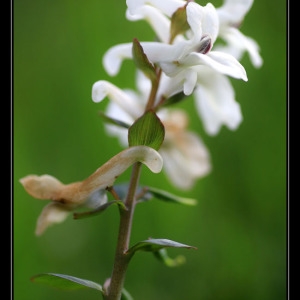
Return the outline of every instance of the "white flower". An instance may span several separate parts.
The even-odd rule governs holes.
[[[164,164],[163,168],[167,176],[176,187],[183,189],[187,189],[193,186],[196,180],[208,174],[211,170],[210,157],[208,151],[199,136],[192,132],[187,131],[188,119],[184,111],[178,110],[161,109],[157,114],[165,126],[165,139],[159,151],[163,158]],[[105,98],[104,93],[111,101],[108,105],[106,112],[107,115],[131,125],[138,116],[142,115],[151,86],[149,81],[141,72],[137,72],[137,86],[138,92],[130,90],[122,90],[108,82],[102,80],[95,83],[92,90],[92,98],[94,102],[99,102]],[[124,147],[128,146],[127,133],[127,129],[109,124],[107,124],[106,128],[109,134],[113,135],[118,137],[120,142]],[[167,89],[170,78],[162,77],[162,83],[161,88],[166,87]],[[157,101],[162,94],[168,95],[167,91],[158,90]],[[131,107],[133,101],[135,110],[133,115]]]
[[[141,42],[142,48],[150,61],[159,65],[165,74],[171,77],[178,76],[177,82],[181,84],[183,90],[186,95],[191,94],[196,86],[198,74],[196,66],[207,66],[222,74],[247,81],[246,71],[243,67],[233,56],[223,52],[217,51],[210,51],[213,44],[217,37],[219,25],[216,11],[212,4],[208,3],[205,8],[193,2],[189,2],[186,7],[187,19],[191,29],[191,38],[187,39],[177,39],[172,45],[159,42]],[[132,44],[120,44],[109,49],[104,56],[103,61],[104,67],[110,75],[116,75],[120,68],[123,59],[132,58]]]
[[[128,1],[128,18],[132,20],[145,19],[150,24],[162,43],[141,42],[143,49],[151,61],[160,65],[166,75],[160,82],[160,92],[165,96],[174,94],[183,91],[185,95],[191,95],[195,90],[194,97],[197,111],[207,133],[213,135],[218,133],[223,124],[233,131],[238,127],[242,120],[240,105],[236,102],[233,88],[227,76],[235,78],[240,78],[247,81],[246,73],[243,67],[237,60],[239,49],[245,45],[242,41],[240,46],[230,47],[236,52],[228,55],[229,50],[227,45],[226,51],[215,51],[211,49],[219,33],[219,16],[222,23],[222,32],[224,36],[227,28],[233,31],[230,21],[234,16],[225,14],[235,11],[237,16],[234,20],[240,20],[250,7],[252,3],[248,1],[227,1],[224,9],[217,12],[212,5],[208,4],[204,7],[192,2],[188,3],[173,2],[173,11],[167,11],[163,1]],[[118,73],[123,59],[132,58],[131,44],[121,44],[109,49],[103,59],[104,66],[108,73],[113,76]],[[168,44],[170,37],[170,17],[176,9],[186,4],[187,21],[191,29],[184,35],[178,35],[172,45]],[[234,43],[240,42],[235,38]]]
[[[164,161],[164,170],[170,179],[173,185],[181,189],[190,189],[198,179],[207,175],[211,170],[210,156],[206,147],[200,137],[193,132],[187,130],[188,122],[188,118],[185,112],[182,110],[176,109],[178,110],[165,110],[163,116],[161,116],[166,132],[165,140],[159,151]]]
[[[248,52],[251,61],[253,65],[257,68],[261,67],[263,61],[259,53],[259,46],[255,40],[242,34],[238,28],[242,22],[245,16],[252,6],[254,0],[224,0],[224,4],[220,7],[216,9],[219,17],[220,27],[219,32],[219,36],[228,43],[224,46],[218,45],[214,49],[228,53],[234,56],[237,60],[241,59],[244,52]]]
[[[65,220],[71,211],[83,206],[95,208],[107,202],[107,196],[104,189],[112,186],[117,177],[121,175],[129,166],[138,161],[144,163],[152,172],[157,173],[161,171],[162,167],[162,159],[158,152],[149,147],[143,146],[139,146],[126,149],[116,155],[99,168],[91,175],[83,181],[68,184],[64,184],[54,177],[50,175],[29,175],[19,180],[29,195],[38,199],[51,201],[42,211],[38,219],[36,229],[36,235],[40,235],[50,226],[56,223],[60,223]]]
[[[202,70],[202,72],[198,72],[198,84],[193,94],[197,111],[203,123],[205,131],[210,135],[216,135],[219,131],[222,125],[226,125],[229,129],[233,130],[237,129],[243,118],[242,117],[241,109],[239,103],[235,101],[235,93],[229,79],[225,76],[213,70],[206,68],[206,70]]]

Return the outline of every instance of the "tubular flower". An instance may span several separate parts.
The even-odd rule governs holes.
[[[257,68],[261,67],[263,61],[259,53],[259,46],[255,40],[242,34],[238,28],[239,28],[245,16],[252,6],[254,0],[224,0],[224,4],[220,7],[216,9],[219,17],[220,26],[219,33],[219,37],[223,39],[226,43],[226,45],[219,45],[214,48],[219,50],[230,54],[234,56],[237,60],[241,59],[244,52],[248,52],[251,61],[253,65]]]
[[[54,177],[50,175],[29,175],[19,180],[29,195],[38,199],[51,201],[42,211],[38,219],[35,233],[40,236],[51,224],[60,223],[65,220],[71,211],[84,206],[92,208],[95,208],[107,202],[107,196],[105,192],[106,188],[112,186],[117,177],[123,173],[126,169],[134,163],[139,161],[145,164],[152,172],[157,173],[161,171],[162,165],[162,159],[158,152],[151,148],[146,146],[136,146],[124,150],[113,157],[87,178],[85,180],[68,184],[64,184]]]
[[[208,174],[211,170],[210,157],[207,149],[201,139],[194,133],[187,130],[187,117],[184,111],[178,110],[162,109],[157,113],[165,128],[165,138],[163,143],[159,150],[159,152],[163,158],[164,164],[163,168],[167,176],[176,187],[183,189],[189,188],[194,184],[196,180]],[[92,98],[94,102],[100,102],[105,98],[105,94],[111,101],[108,105],[106,112],[107,115],[130,125],[134,122],[137,117],[143,113],[143,109],[151,86],[149,81],[142,73],[137,72],[137,86],[138,92],[130,90],[122,90],[106,81],[99,81],[94,84],[92,91]],[[121,145],[125,147],[128,145],[127,134],[127,129],[116,125],[107,124],[106,129],[109,134],[118,137]],[[134,101],[135,113],[133,114],[130,107]],[[167,86],[163,79],[161,86]],[[169,93],[161,91],[162,94],[167,95]]]

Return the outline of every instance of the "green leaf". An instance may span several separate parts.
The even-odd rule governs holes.
[[[159,250],[155,252],[154,251],[154,256],[164,263],[166,266],[171,267],[176,267],[181,265],[185,263],[185,261],[186,261],[184,256],[180,255],[173,259],[168,256],[167,252],[168,251],[164,248]]]
[[[196,247],[191,246],[176,242],[171,240],[165,239],[147,239],[149,240],[142,241],[138,243],[129,249],[127,250],[127,254],[131,255],[132,256],[135,252],[140,251],[154,252],[158,251],[163,248],[169,247],[178,248],[197,249]]]
[[[158,189],[153,187],[148,187],[148,189],[152,195],[160,200],[181,204],[188,205],[195,205],[197,204],[197,200],[192,198],[179,197],[179,196],[172,194],[163,190]]]
[[[117,200],[113,200],[104,204],[93,210],[85,212],[79,213],[74,213],[73,216],[74,219],[81,219],[97,215],[101,213],[113,204],[117,204],[118,205],[122,208],[126,210],[126,207],[123,201]]]
[[[142,145],[146,146],[151,147],[156,150],[159,149],[164,139],[165,133],[164,126],[153,110],[149,110],[139,118],[135,121],[129,129],[128,134],[128,138],[129,146],[137,146]]]
[[[105,122],[110,124],[119,126],[125,128],[129,128],[130,126],[130,125],[124,122],[113,118],[105,114],[101,111],[98,111],[99,115],[103,118]]]
[[[142,47],[138,40],[136,39],[137,38],[133,39],[133,45],[132,49],[133,59],[138,69],[139,69],[150,79],[152,83],[156,81],[157,77],[154,66],[153,65],[148,59],[148,58],[144,52]]]
[[[182,92],[178,92],[180,93],[175,94],[167,99],[163,102],[162,106],[167,106],[175,104],[180,102],[186,99],[188,97]]]
[[[133,298],[127,290],[123,288],[122,290],[121,299],[122,300],[133,300]]]
[[[184,6],[177,9],[173,14],[171,18],[170,38],[170,42],[172,43],[174,39],[178,34],[182,34],[190,28],[190,27],[187,21],[186,10],[186,5],[184,5]]]
[[[67,275],[62,274],[48,273],[42,273],[44,274],[39,274],[32,277],[31,280],[32,282],[45,284],[51,287],[57,288],[65,290],[74,290],[86,288],[90,288],[98,290],[102,292],[102,286],[97,283],[87,280]]]

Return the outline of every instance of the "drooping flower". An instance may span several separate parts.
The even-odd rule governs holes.
[[[249,37],[244,35],[239,29],[246,15],[252,6],[254,0],[224,0],[224,4],[220,7],[216,9],[219,17],[220,26],[219,33],[219,37],[223,39],[227,43],[224,45],[216,45],[215,49],[225,52],[230,54],[240,61],[240,60],[245,52],[248,52],[251,61],[253,65],[257,68],[261,67],[263,61],[259,53],[260,48],[256,41]]]
[[[163,169],[172,184],[181,189],[187,189],[192,187],[196,180],[208,174],[211,169],[210,156],[208,151],[200,137],[193,132],[187,130],[188,122],[187,116],[183,110],[160,109],[157,113],[158,116],[163,123],[165,128],[165,138],[163,143],[158,152],[162,155],[164,161],[164,165]],[[94,102],[101,102],[106,96],[112,101],[108,103],[106,114],[127,124],[131,125],[143,112],[150,89],[150,82],[141,72],[137,72],[137,92],[130,90],[122,90],[115,86],[109,82],[102,80],[95,83],[92,90],[92,98]],[[128,146],[127,133],[127,129],[106,123],[106,128],[109,134],[118,137],[122,146]],[[162,84],[157,95],[158,100],[162,94],[168,98],[167,88],[164,92],[161,88],[168,87],[164,79],[169,80],[169,78],[162,76]]]
[[[126,169],[134,163],[139,161],[145,164],[152,172],[157,173],[161,171],[162,165],[162,159],[159,153],[150,147],[144,146],[137,146],[128,148],[117,154],[99,168],[91,175],[83,181],[68,184],[64,184],[54,177],[50,175],[29,175],[21,179],[20,182],[28,193],[32,196],[38,199],[51,201],[42,211],[38,219],[35,234],[40,235],[50,226],[56,223],[60,223],[66,219],[70,212],[81,207],[86,207],[95,208],[107,202],[107,196],[105,192],[106,188],[111,187],[118,176],[122,174]]]

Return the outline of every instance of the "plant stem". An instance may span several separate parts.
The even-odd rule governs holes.
[[[128,249],[130,240],[131,230],[135,206],[135,197],[136,191],[139,181],[141,170],[141,163],[137,161],[133,166],[127,197],[125,201],[126,210],[120,208],[120,220],[118,238],[116,249],[114,265],[110,282],[105,295],[104,296],[104,300],[120,300],[121,298],[122,289],[124,284],[126,271],[131,257],[130,257],[125,253]]]
[[[157,76],[156,80],[152,81],[152,87],[150,93],[145,110],[146,111],[153,108],[155,103],[155,99],[159,85],[160,80],[162,72],[161,68],[160,70],[159,68],[157,71]]]

